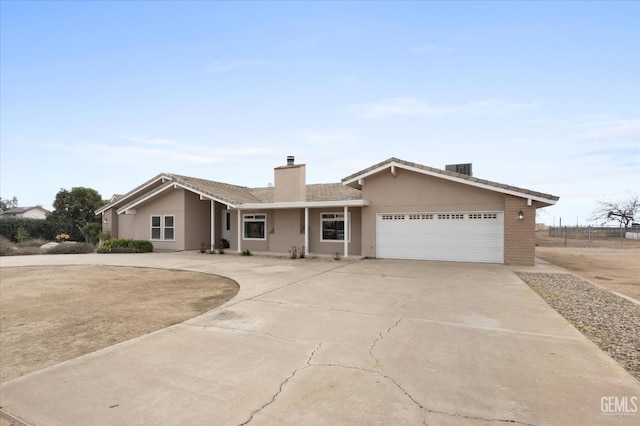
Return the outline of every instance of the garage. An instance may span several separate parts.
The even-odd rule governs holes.
[[[402,213],[378,214],[376,221],[377,258],[453,261],[499,263],[504,263],[504,212],[444,212],[428,213]]]

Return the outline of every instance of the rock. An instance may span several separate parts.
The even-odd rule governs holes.
[[[50,242],[45,244],[41,246],[40,247],[40,248],[46,250],[50,249],[59,245],[59,243],[55,242]]]

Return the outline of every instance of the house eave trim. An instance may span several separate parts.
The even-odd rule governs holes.
[[[370,205],[368,200],[339,200],[337,201],[325,201],[303,202],[284,202],[262,203],[242,203],[232,207],[233,209],[246,210],[269,209],[282,209],[305,208],[315,208],[338,207],[361,207]]]
[[[399,168],[451,181],[492,191],[537,201],[550,205],[555,205],[557,200],[525,192],[518,191],[513,189],[483,183],[478,181],[470,180],[455,176],[448,175],[392,161],[377,168],[353,177],[343,182],[344,185],[349,185],[355,183],[359,185],[360,180],[390,168],[394,169]]]
[[[101,208],[95,211],[95,214],[98,215],[121,204],[127,200],[131,199],[133,197],[137,194],[151,186],[161,180],[164,183],[165,180],[171,180],[170,176],[161,175],[136,190],[111,203],[109,203]]]
[[[168,189],[173,189],[180,188],[196,194],[200,196],[201,200],[205,200],[216,201],[231,207],[236,207],[233,205],[228,203],[228,201],[219,199],[214,196],[195,189],[189,186],[180,183],[174,182],[168,182],[167,184],[151,192],[145,196],[136,200],[130,204],[123,207],[117,210],[117,214],[126,213],[127,210],[130,210],[154,197]]]

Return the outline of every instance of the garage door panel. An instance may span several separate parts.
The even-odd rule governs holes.
[[[489,213],[473,212],[463,214],[455,213],[456,219],[450,219],[453,215],[424,214],[420,216],[432,218],[425,220],[411,220],[416,214],[383,214],[377,216],[377,256],[381,258],[415,259],[420,260],[439,260],[503,263],[503,212]],[[449,219],[438,219],[439,215]]]

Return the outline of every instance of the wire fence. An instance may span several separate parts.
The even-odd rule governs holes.
[[[552,245],[602,247],[608,246],[615,241],[625,246],[632,245],[637,245],[640,235],[640,227],[636,226],[632,227],[582,226],[565,226],[561,227],[549,227],[546,233],[546,238],[537,238],[537,242],[540,246],[549,243]]]
[[[565,226],[561,227],[549,227],[549,237],[585,238],[590,236],[593,239],[624,238],[627,232],[640,232],[640,227],[631,227],[627,228],[621,227],[606,227],[582,226],[574,227]]]

